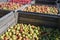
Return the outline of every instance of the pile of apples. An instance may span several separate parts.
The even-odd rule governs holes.
[[[7,32],[6,32],[2,35],[0,36],[0,40],[38,40],[39,38],[38,39],[39,33],[39,27],[34,26],[29,24],[30,25],[24,24],[18,24],[14,26],[13,26],[9,28],[8,28]]]
[[[31,5],[22,10],[25,11],[30,12],[34,12],[46,14],[53,14],[57,15],[58,13],[58,8],[57,8],[54,6],[42,5]]]
[[[0,40],[60,40],[60,30],[55,28],[48,28],[47,26],[47,28],[43,26],[36,26],[29,24],[17,24],[14,26],[10,26],[12,27],[8,28],[7,32],[3,33],[5,34],[0,35]]]
[[[21,7],[22,5],[23,4],[15,3],[10,2],[6,2],[4,3],[0,3],[0,9],[7,10],[15,10]]]
[[[13,2],[23,4],[27,4],[31,2],[31,0],[10,0],[10,2]]]

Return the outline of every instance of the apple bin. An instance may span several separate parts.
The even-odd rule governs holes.
[[[36,40],[40,40],[41,39],[41,40],[48,40],[49,39],[49,40],[52,40],[53,39],[53,40],[56,40],[59,39],[60,35],[59,35],[60,34],[60,30],[59,30],[60,28],[56,25],[56,23],[58,24],[58,22],[57,22],[58,20],[55,20],[60,18],[57,18],[57,16],[56,16],[56,19],[54,19],[54,21],[56,21],[56,23],[53,22],[53,19],[52,19],[51,18],[49,19],[50,20],[50,22],[49,21],[45,21],[45,24],[44,21],[43,21],[44,19],[41,18],[45,18],[40,16],[35,15],[33,16],[33,15],[31,15],[31,13],[28,14],[28,13],[24,12],[24,14],[22,12],[19,12],[17,13],[17,12],[11,12],[6,15],[5,16],[1,17],[0,21],[3,18],[6,16],[6,18],[2,21],[1,22],[4,22],[7,21],[6,24],[5,24],[0,28],[0,34],[3,34],[0,37],[1,40],[3,39],[3,40],[6,39],[6,40],[11,39],[14,40],[14,39],[17,40],[17,39],[20,40],[22,38],[24,40],[25,36],[28,37],[26,40],[30,39],[30,40],[33,39],[33,40],[36,39]],[[30,31],[25,32],[26,28],[27,28],[27,30],[30,30]],[[55,25],[54,27],[53,24],[49,24],[51,22],[51,23],[54,23]],[[29,32],[31,31],[32,34],[30,35],[30,33]],[[47,18],[45,20],[49,20]],[[9,16],[7,16],[9,14]],[[47,23],[48,25],[46,25]],[[38,30],[40,31],[38,32]],[[25,33],[27,33],[26,35]],[[39,35],[38,37],[37,35]],[[58,34],[59,36],[57,36]],[[33,17],[36,16],[36,17]],[[33,38],[30,38],[33,37]],[[10,15],[10,14],[12,14]],[[25,28],[25,27],[27,27]],[[35,28],[37,28],[35,29]],[[35,32],[35,31],[37,31]],[[4,36],[4,35],[6,35]],[[34,35],[36,35],[34,36]],[[49,35],[51,35],[49,36]],[[20,38],[20,37],[22,37]],[[12,15],[12,16],[11,16]],[[37,18],[38,17],[38,18]],[[54,18],[54,17],[53,18]],[[10,18],[10,19],[9,19]],[[14,20],[15,19],[15,20]],[[52,21],[51,21],[52,20]],[[44,23],[44,24],[43,24]],[[1,24],[2,25],[2,24]],[[15,26],[14,25],[15,25]],[[52,26],[51,26],[52,25]],[[23,28],[23,29],[22,29]],[[23,30],[23,31],[22,31]],[[31,30],[32,30],[32,31]],[[40,34],[39,33],[40,33]],[[30,36],[29,35],[30,35]],[[51,38],[52,37],[52,38]]]
[[[22,7],[21,10],[18,10],[19,13],[20,13],[20,17],[23,17],[23,18],[31,18],[31,19],[37,19],[37,20],[41,20],[36,23],[44,24],[45,25],[51,26],[52,28],[53,26],[57,26],[59,21],[58,21],[60,19],[60,6],[59,3],[48,3],[48,2],[41,2],[41,3],[29,4]],[[41,9],[45,8],[46,9],[47,8],[47,10],[51,10],[48,8],[51,7],[51,9],[53,9],[53,7],[56,7],[57,8],[57,11],[56,11],[57,13],[55,14],[55,12],[50,12],[49,11],[47,13],[45,13],[46,12],[46,10],[44,11],[44,10],[42,11]],[[44,7],[44,5],[46,6]],[[27,21],[29,21],[28,19]],[[29,16],[27,17],[27,16]],[[48,7],[47,6],[48,6]],[[46,7],[46,8],[45,7]],[[36,22],[36,21],[35,21]],[[47,22],[47,23],[46,23]]]

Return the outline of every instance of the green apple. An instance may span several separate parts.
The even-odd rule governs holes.
[[[7,34],[8,34],[8,32],[4,33]]]
[[[5,34],[1,35],[4,36],[5,36]]]
[[[8,10],[7,7],[2,8],[5,10]]]
[[[5,34],[4,34],[0,36],[1,39],[4,39]]]
[[[35,33],[38,34],[39,33],[38,30],[35,30]]]
[[[28,34],[28,38],[31,38],[31,36],[32,35]]]
[[[17,38],[17,36],[16,35],[12,35],[13,40],[16,40]]]
[[[20,27],[20,24],[17,24],[17,27]]]
[[[24,30],[22,33],[23,34],[25,34]]]
[[[8,40],[9,39],[12,37],[8,36]]]
[[[4,36],[1,36],[1,39],[4,39]]]
[[[27,27],[26,23],[25,25],[24,23],[24,27]]]
[[[30,34],[33,34],[34,32],[31,28],[30,30]]]
[[[20,27],[17,27],[17,30],[20,30]]]
[[[33,35],[33,37],[36,37],[37,36],[35,32]]]
[[[9,40],[14,40],[11,38],[9,38]]]
[[[15,32],[15,29],[10,30],[13,32]]]
[[[12,36],[12,32],[9,32],[9,36]]]
[[[17,29],[17,25],[15,25],[14,27],[15,31]]]
[[[32,40],[32,36],[29,38]]]
[[[11,32],[14,34],[12,35],[16,34],[16,32]]]

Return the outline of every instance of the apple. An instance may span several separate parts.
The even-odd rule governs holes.
[[[18,40],[22,40],[22,36],[21,38],[20,36]]]
[[[39,30],[35,25],[32,29],[32,25],[22,24],[18,24],[14,26],[10,26],[12,27],[8,28],[8,31],[6,32],[1,36],[0,37],[1,39],[6,40],[33,40],[34,39],[35,40],[34,37],[38,40],[38,35],[40,34],[36,34],[40,32],[37,30]]]
[[[20,34],[18,33],[20,32],[16,30],[16,35]]]
[[[8,40],[9,39],[12,37],[8,36]]]
[[[19,36],[21,36],[21,33],[19,33]]]
[[[20,30],[20,26],[19,27],[18,25],[17,30]]]
[[[24,39],[27,40],[31,40],[28,38]]]
[[[24,33],[22,36],[25,37]]]
[[[15,24],[14,29],[17,30],[17,25],[16,26]]]
[[[9,40],[14,40],[11,38],[9,38]]]
[[[9,32],[9,36],[12,36],[12,32]]]
[[[15,29],[12,29],[11,32],[15,32]]]
[[[26,38],[23,38],[23,40],[26,40]]]
[[[20,29],[21,34],[23,31],[23,29]]]
[[[1,36],[1,39],[4,39],[4,36]]]
[[[16,35],[12,35],[13,40],[16,40],[17,38],[17,36]]]
[[[9,32],[7,32],[5,33],[8,38],[9,36]]]
[[[12,30],[12,32],[11,30],[12,34],[16,34],[16,30]]]
[[[7,10],[9,10],[5,7],[2,9]]]
[[[18,27],[20,27],[20,24],[17,24]]]
[[[4,37],[4,40],[8,40],[8,38],[6,37]]]

